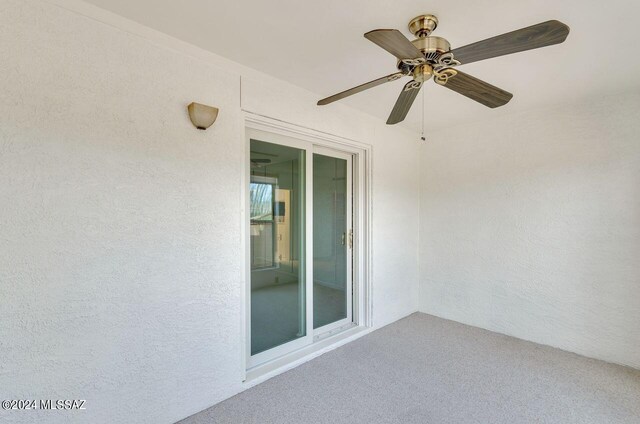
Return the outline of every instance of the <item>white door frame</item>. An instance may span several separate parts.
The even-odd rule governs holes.
[[[244,293],[242,305],[242,339],[244,345],[242,363],[245,370],[259,366],[313,344],[314,335],[318,336],[319,330],[328,330],[323,327],[313,331],[313,311],[312,296],[306,296],[306,335],[287,343],[264,352],[251,356],[250,345],[251,300],[250,279],[251,274],[250,263],[249,218],[250,142],[251,136],[268,132],[266,141],[306,150],[305,204],[306,208],[305,227],[305,258],[313,258],[313,231],[309,231],[309,224],[313,222],[313,194],[312,179],[314,150],[320,153],[323,148],[328,148],[332,156],[341,153],[352,157],[353,177],[353,222],[351,227],[354,231],[353,250],[353,305],[351,322],[358,327],[372,327],[371,264],[371,185],[372,165],[371,146],[360,142],[302,127],[245,111],[245,152],[243,160],[245,170],[242,183],[242,247],[245,254],[245,265],[243,269]],[[305,263],[306,293],[313,290],[313,267]]]
[[[304,196],[305,210],[304,231],[300,231],[304,246],[304,253],[299,259],[299,269],[304,269],[305,281],[305,290],[300,290],[300,296],[304,295],[305,311],[305,335],[265,351],[251,356],[250,343],[247,342],[248,356],[247,368],[264,363],[312,343],[313,337],[313,308],[312,297],[307,294],[313,290],[313,268],[308,262],[307,258],[313,258],[313,238],[308,226],[313,222],[313,189],[311,176],[313,171],[313,145],[305,141],[286,136],[257,129],[248,126],[246,130],[246,142],[250,143],[251,138],[258,138],[263,141],[303,150],[305,154],[305,162],[304,167],[305,179]],[[250,253],[246,258],[248,269],[247,277],[246,298],[247,331],[246,338],[250,341],[251,310],[249,306],[251,301],[250,278]],[[245,226],[251,226],[248,218]],[[246,204],[246,210],[249,210],[250,205]],[[249,163],[249,158],[245,158],[245,162]],[[248,186],[245,186],[245,194],[248,190]]]

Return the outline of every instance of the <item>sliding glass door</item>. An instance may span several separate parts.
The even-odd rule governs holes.
[[[305,219],[305,150],[251,139],[250,164],[250,251],[251,275],[251,356],[306,336]]]
[[[316,148],[313,157],[313,314],[313,329],[325,329],[334,328],[352,320],[351,247],[353,238],[351,222],[352,218],[351,197],[351,156],[324,149]]]
[[[352,253],[352,155],[319,147],[304,141],[259,131],[249,130],[249,247],[250,291],[248,299],[249,331],[249,366],[260,364],[312,343],[315,336],[331,331],[337,331],[353,322]]]

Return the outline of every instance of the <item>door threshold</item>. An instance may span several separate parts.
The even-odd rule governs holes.
[[[347,323],[343,323],[342,325],[333,326],[329,325],[313,330],[319,333],[313,336],[313,342],[316,343],[332,336],[340,334],[353,328],[357,327],[357,324],[352,322]]]
[[[354,326],[335,334],[330,334],[320,339],[309,345],[277,358],[265,363],[249,368],[246,372],[245,383],[250,387],[293,368],[314,358],[365,335],[371,331],[371,328],[360,326]]]

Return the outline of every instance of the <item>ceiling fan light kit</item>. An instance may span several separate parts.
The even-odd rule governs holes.
[[[318,101],[318,105],[325,105],[382,84],[407,76],[413,78],[403,88],[386,123],[395,124],[404,120],[423,84],[431,78],[438,84],[491,108],[502,106],[509,102],[513,95],[508,92],[460,71],[454,67],[490,58],[562,43],[569,35],[569,27],[558,21],[552,20],[497,36],[462,47],[451,49],[450,43],[444,38],[430,35],[438,26],[438,17],[428,14],[415,17],[409,22],[408,29],[417,38],[410,42],[400,31],[393,29],[378,29],[365,33],[364,37],[376,44],[397,58],[397,72],[355,87]]]

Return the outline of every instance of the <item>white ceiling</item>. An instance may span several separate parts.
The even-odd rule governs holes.
[[[90,3],[230,59],[317,93],[318,99],[395,71],[395,58],[363,37],[364,32],[379,28],[397,28],[410,38],[406,23],[415,16],[424,13],[436,14],[441,22],[434,34],[448,39],[455,48],[496,35],[551,19],[558,19],[571,27],[571,33],[563,44],[475,63],[462,67],[464,71],[513,93],[513,101],[499,109],[490,109],[435,84],[425,85],[425,120],[427,126],[442,128],[488,117],[586,97],[594,97],[640,87],[640,26],[636,24],[640,13],[640,2],[633,0],[596,1],[592,0],[466,0],[443,2],[408,0],[234,0],[188,0],[86,0]],[[361,93],[342,101],[356,108],[386,120],[405,78]],[[419,96],[403,125],[415,130],[421,129],[423,96]]]

